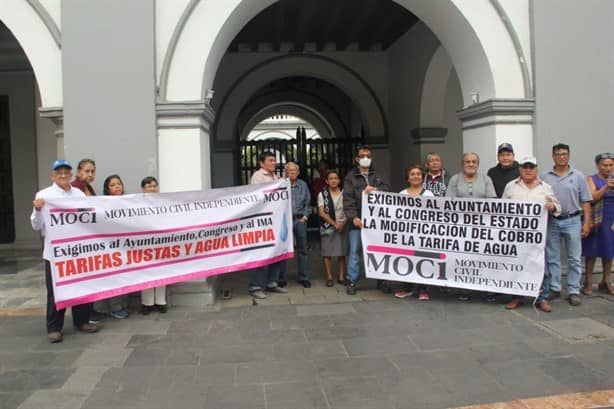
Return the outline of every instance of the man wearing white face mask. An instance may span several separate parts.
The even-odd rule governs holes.
[[[361,146],[358,150],[357,154],[355,158],[356,166],[353,170],[348,173],[344,181],[343,194],[343,209],[350,226],[349,235],[349,257],[346,276],[347,284],[346,291],[348,295],[356,295],[356,283],[358,282],[360,271],[360,262],[362,249],[361,236],[362,220],[361,222],[362,191],[368,194],[374,190],[389,191],[389,186],[376,172],[372,164],[371,149],[367,146]]]

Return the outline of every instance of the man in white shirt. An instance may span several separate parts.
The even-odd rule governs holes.
[[[80,190],[71,186],[72,170],[70,163],[64,160],[56,160],[52,166],[51,178],[54,184],[36,193],[33,203],[33,210],[30,218],[33,229],[38,230],[45,236],[45,223],[41,212],[46,200],[56,198],[64,198],[85,197],[84,193]],[[45,237],[43,255],[45,266],[45,278],[47,293],[47,307],[46,320],[48,339],[51,343],[61,342],[63,338],[62,330],[64,322],[65,309],[57,310],[55,306],[50,260],[52,255],[52,249],[47,237]],[[88,322],[92,304],[88,303],[72,307],[73,322],[75,329],[88,333],[93,333],[99,330],[99,326]]]
[[[561,206],[555,195],[551,186],[544,182],[538,177],[537,162],[534,157],[529,156],[519,160],[520,177],[509,182],[506,186],[503,193],[502,198],[525,201],[542,202],[549,213],[553,216],[558,216],[561,212]],[[547,292],[543,289],[549,289],[550,285],[550,272],[545,268],[542,289],[536,301],[536,306],[541,310],[545,312],[551,312],[551,307],[547,299]],[[515,309],[521,304],[521,297],[514,297],[506,306],[507,309]]]

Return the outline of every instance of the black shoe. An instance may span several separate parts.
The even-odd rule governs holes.
[[[379,286],[379,290],[383,293],[386,294],[390,294],[392,293],[392,289],[390,287],[387,283],[383,283]]]
[[[153,311],[154,307],[152,306],[142,305],[141,308],[141,314],[144,315],[148,315]]]
[[[559,291],[550,291],[548,298],[549,301],[551,301],[555,299],[557,299],[561,297],[561,292]]]
[[[159,312],[160,313],[164,314],[167,313],[168,307],[167,309],[167,305],[160,305],[156,304],[155,307]]]
[[[326,280],[326,286],[329,287],[333,287],[334,283],[333,284],[333,280]]]
[[[305,288],[311,288],[311,284],[309,280],[299,280],[298,283],[302,285]]]
[[[89,323],[93,324],[97,324],[101,322],[103,320],[104,316],[104,314],[102,314],[96,311],[91,311],[89,317]]]
[[[278,282],[278,286],[282,288],[285,288],[287,286],[287,282],[283,280],[279,280]]]
[[[346,293],[349,295],[356,295],[356,290],[355,283],[348,281],[348,283],[346,289]]]

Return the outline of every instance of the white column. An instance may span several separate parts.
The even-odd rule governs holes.
[[[458,118],[462,121],[463,139],[463,152],[476,152],[480,157],[480,169],[484,172],[497,163],[497,146],[505,142],[513,144],[516,159],[529,155],[534,155],[533,123],[535,104],[533,99],[495,99],[472,105],[458,112]]]
[[[201,101],[194,102],[157,103],[158,151],[158,176],[161,192],[173,192],[211,189],[210,130],[215,114],[209,105]],[[215,288],[216,276],[172,285],[169,292],[171,305],[209,305],[215,302]]]

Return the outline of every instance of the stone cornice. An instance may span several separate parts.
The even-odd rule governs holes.
[[[523,116],[528,115],[533,116],[535,109],[535,99],[492,99],[468,107],[461,110],[457,111],[458,118],[462,121],[474,120],[479,118],[499,116],[503,115],[510,116],[522,115]]]
[[[421,144],[444,143],[445,141],[445,137],[449,129],[441,127],[423,127],[421,128],[415,128],[411,131],[411,135],[414,140],[414,144]]]
[[[63,119],[63,107],[40,107],[38,110],[41,117],[46,118],[53,120]]]
[[[156,105],[157,123],[159,128],[193,128],[198,127],[208,132],[215,119],[215,112],[208,103],[201,101],[184,101],[180,102],[158,102]]]

